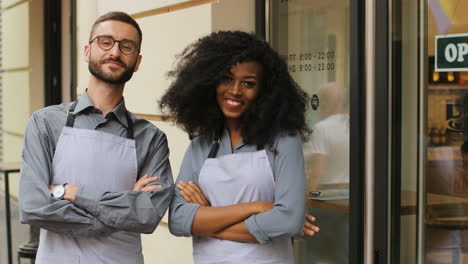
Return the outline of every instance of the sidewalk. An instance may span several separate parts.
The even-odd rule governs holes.
[[[19,214],[18,203],[15,199],[10,199],[11,213],[12,240],[13,244],[13,249],[12,253],[13,263],[17,264],[17,256],[16,252],[20,244],[22,244],[29,241],[29,225],[24,225],[19,222]],[[1,233],[0,242],[0,264],[7,264],[7,253],[6,230],[5,201],[4,199],[5,195],[3,191],[0,191],[0,235]],[[25,260],[23,263],[27,263]]]

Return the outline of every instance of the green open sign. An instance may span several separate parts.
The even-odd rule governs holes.
[[[468,71],[468,34],[452,34],[450,35],[442,35],[436,36],[435,61],[435,72],[451,72]]]

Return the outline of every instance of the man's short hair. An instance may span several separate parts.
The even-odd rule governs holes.
[[[142,38],[142,32],[138,24],[131,16],[124,12],[121,12],[115,11],[113,12],[109,12],[97,18],[92,27],[89,39],[89,41],[91,41],[94,34],[95,29],[97,25],[105,21],[113,20],[118,21],[132,25],[137,31],[138,32],[139,42],[138,44],[141,46]]]

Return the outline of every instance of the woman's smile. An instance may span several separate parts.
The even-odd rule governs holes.
[[[225,99],[225,101],[229,107],[233,108],[237,108],[237,107],[241,106],[241,102],[237,100],[231,99]]]
[[[261,65],[253,61],[245,62],[239,63],[232,67],[228,76],[226,76],[218,85],[216,91],[218,104],[226,119],[237,122],[240,118],[249,108],[254,102],[258,96],[260,87],[261,75],[262,69]]]

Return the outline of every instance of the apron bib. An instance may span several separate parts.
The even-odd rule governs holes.
[[[199,185],[212,206],[223,206],[260,200],[265,201],[274,201],[275,185],[273,174],[265,150],[226,155],[219,158],[215,158],[218,146],[214,144],[208,159],[204,163],[199,176]],[[243,263],[268,264],[294,264],[294,259],[291,238],[287,237],[277,238],[266,244],[246,243],[219,239],[207,236],[193,236],[194,261],[198,264]]]
[[[133,138],[133,125],[127,111],[128,130],[127,138],[99,131],[74,128],[74,116],[73,112],[77,103],[76,101],[70,108],[67,120],[67,124],[63,129],[58,141],[53,160],[52,184],[56,185],[67,183],[82,186],[91,186],[104,191],[115,192],[127,191],[131,190],[137,178],[137,164],[135,142]],[[139,264],[143,262],[140,233],[121,231],[105,236],[92,238],[78,237],[73,237],[69,235],[56,233],[41,228],[39,246],[36,263],[40,264],[57,263],[87,264],[92,263],[118,263]]]

